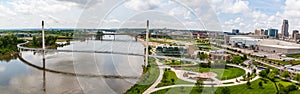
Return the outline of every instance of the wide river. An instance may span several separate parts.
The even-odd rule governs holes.
[[[42,67],[44,63],[46,69],[48,69],[57,71],[62,73],[60,73],[49,71],[41,70],[21,61],[20,58],[16,58],[8,60],[0,60],[0,94],[39,94],[43,93],[52,94],[83,94],[81,93],[90,94],[120,94],[126,92],[130,87],[136,83],[138,79],[134,78],[117,78],[103,77],[100,75],[108,75],[126,77],[140,77],[142,73],[142,67],[144,60],[144,56],[136,56],[112,54],[95,53],[75,52],[47,52],[45,56],[45,60],[43,63],[43,54],[30,51],[21,51],[21,55],[24,59],[32,64]],[[70,45],[59,48],[57,49],[66,50],[73,50],[88,51],[92,50],[99,51],[107,51],[131,53],[144,54],[144,47],[140,42],[136,42],[134,38],[127,36],[123,36],[119,35],[116,37],[116,41],[101,41],[93,40],[75,41],[71,41]],[[71,73],[87,75],[95,75],[97,76],[92,76],[70,75],[65,73]],[[106,36],[103,38],[111,39],[112,36]]]

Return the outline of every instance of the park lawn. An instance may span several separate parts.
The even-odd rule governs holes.
[[[151,93],[152,94],[190,94],[193,88],[191,87],[175,87],[177,88],[173,88],[165,89]]]
[[[148,69],[147,70],[142,76],[139,81],[140,82],[138,82],[128,90],[127,90],[126,94],[140,94],[144,92],[146,90],[155,82],[159,75],[159,69],[155,62],[155,59],[153,58],[149,58],[149,65],[152,66]]]
[[[209,68],[200,68],[199,70],[199,67],[183,67],[184,70],[186,70],[198,72],[213,72],[217,74],[217,78],[223,80],[236,78],[242,76],[246,74],[245,71],[245,70],[238,68],[230,67],[226,67],[225,69]]]
[[[173,43],[161,40],[153,39],[151,37],[150,42],[154,42],[162,44],[166,44],[171,45]]]
[[[185,61],[175,60],[173,63],[171,59],[168,63],[167,60],[163,59],[159,59],[159,62],[163,63],[167,65],[174,66],[172,65],[176,66],[181,65],[185,65],[194,64],[191,62]],[[170,64],[170,62],[171,62],[171,63]]]
[[[229,86],[230,94],[276,94],[276,88],[274,84],[269,80],[267,80],[267,83],[263,83],[263,88],[260,88],[258,84],[258,83],[263,80],[258,79],[258,80],[251,82],[251,88],[250,90],[246,84],[245,84],[233,86]],[[154,92],[151,94],[166,94],[164,93],[173,94],[171,93],[176,94],[178,93],[183,94],[200,94],[198,88],[194,87],[178,87],[176,88],[166,89]],[[204,88],[202,92],[200,93],[205,94],[220,94],[221,91],[223,87],[215,88],[210,88]],[[285,86],[292,84],[293,84],[292,82],[288,82],[277,79],[276,82],[277,86],[279,83]],[[292,91],[288,94],[300,94],[300,90],[296,90],[298,91]],[[216,92],[212,92],[215,90],[213,89],[216,89]]]
[[[230,89],[230,94],[275,94],[276,92],[275,86],[274,86],[272,82],[268,81],[268,83],[263,85],[264,89],[260,89],[258,86],[258,84],[260,80],[256,80],[258,81],[251,82],[252,89],[248,89],[247,85],[246,84],[234,86],[227,87]],[[200,94],[199,90],[196,89],[198,88],[192,87],[185,87],[184,91],[179,91],[182,90],[180,89],[182,88],[167,89],[154,92],[153,94],[163,94],[167,93],[172,94],[170,93],[174,91],[178,91],[182,92],[180,93],[183,94]],[[210,92],[204,91],[200,93],[207,94],[220,94],[221,90],[221,88],[217,88],[216,92]],[[206,89],[214,89],[212,88],[203,88]]]
[[[288,61],[277,60],[273,60],[274,62],[278,62],[278,63],[286,65],[290,65],[291,63],[292,62],[294,64],[300,64],[300,60],[292,61]]]
[[[157,87],[161,87],[166,86],[178,84],[193,84],[195,83],[185,81],[177,78],[176,74],[174,74],[176,73],[170,70],[166,69],[164,73],[163,79],[161,81],[157,86]],[[174,81],[173,83],[171,79],[174,79]]]
[[[300,58],[300,54],[288,54],[285,56],[295,58]]]

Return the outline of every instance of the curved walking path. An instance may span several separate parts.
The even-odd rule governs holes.
[[[156,62],[157,66],[158,65],[160,73],[158,78],[157,79],[147,90],[142,93],[145,94],[150,94],[160,82],[162,80],[164,72],[164,68],[167,66],[165,66],[161,63],[159,61],[157,58],[155,58]]]
[[[186,72],[197,73],[197,72],[188,71],[184,70],[176,70],[167,65],[165,65],[159,62],[159,61],[156,57],[156,62],[158,66],[159,64],[160,73],[158,79],[142,94],[149,94],[153,92],[165,89],[179,87],[193,87],[196,85],[194,84],[185,84],[173,85],[167,86],[156,88],[155,87],[159,84],[163,77],[164,69],[165,68],[171,68],[171,70],[175,72],[176,76],[180,79],[186,81],[196,83],[196,80],[189,79],[185,77],[184,78],[182,73]],[[240,80],[244,78],[241,76],[239,77],[227,80],[223,80],[221,81],[217,79],[214,77],[216,81],[213,82],[209,81],[204,81],[205,84],[213,84],[218,83],[215,85],[204,85],[204,87],[223,87],[239,85],[248,83],[246,82],[248,81],[242,81],[236,82],[236,79]],[[233,64],[225,64],[228,66],[236,67],[245,70],[245,73],[251,73],[253,72],[249,69],[245,67]],[[256,77],[250,80],[250,82],[254,81],[260,78],[261,77],[257,76]],[[233,82],[233,84],[223,84],[221,83],[226,83],[228,82]]]
[[[180,84],[176,85],[173,85],[167,86],[156,88],[150,92],[150,93],[161,90],[170,88],[181,87],[193,87],[196,85],[192,84]],[[241,81],[240,83],[228,84],[214,85],[202,85],[205,87],[221,87],[234,86],[238,85],[245,84],[248,82],[246,81]],[[259,76],[257,76],[253,79],[249,81],[252,82],[260,78]]]
[[[109,78],[124,79],[139,79],[139,77],[135,76],[129,76],[113,75],[109,75],[93,74],[84,74],[73,72],[68,72],[56,70],[45,68],[42,67],[31,63],[23,58],[19,53],[18,56],[18,57],[21,61],[30,66],[40,70],[44,70],[48,72],[61,74],[75,76],[90,77],[98,77]]]
[[[180,58],[165,56],[151,55],[148,56],[157,58],[166,59],[170,59],[168,58],[175,60],[179,60],[192,62],[205,63],[207,63],[207,61],[200,60],[187,58]]]

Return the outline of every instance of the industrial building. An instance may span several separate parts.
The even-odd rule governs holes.
[[[272,39],[258,39],[251,37],[243,37],[238,36],[234,37],[230,37],[229,45],[242,48],[247,48],[252,50],[256,50],[275,53],[289,54],[293,54],[300,53],[300,45],[298,44],[284,41]]]
[[[227,60],[232,58],[232,55],[231,54],[227,54],[226,51],[227,50],[214,50],[216,51],[211,51],[209,52],[210,60]]]
[[[266,35],[225,35],[223,41],[226,43],[224,44],[230,45],[230,39],[233,37],[242,37],[240,38],[248,37],[246,38],[250,37],[248,38],[259,39],[265,39],[269,37]]]
[[[246,48],[252,49],[253,50],[257,49],[257,46],[258,42],[262,40],[263,39],[257,39],[250,37],[231,37],[229,43],[231,45],[235,47]]]
[[[260,51],[272,52],[275,53],[290,54],[295,54],[300,53],[300,46],[299,44],[283,41],[278,40],[266,39],[267,40],[263,40],[258,43],[258,47]]]
[[[178,56],[187,55],[188,51],[188,49],[183,46],[170,46],[164,45],[160,45],[156,47],[156,53],[157,55],[172,56]]]

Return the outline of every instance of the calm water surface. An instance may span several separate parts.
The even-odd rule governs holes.
[[[92,53],[68,52],[47,52],[45,56],[45,68],[58,71],[62,73],[55,73],[38,69],[31,66],[27,64],[22,62],[19,58],[12,59],[8,61],[4,60],[0,61],[0,94],[14,94],[18,93],[25,94],[39,94],[43,93],[54,94],[80,94],[84,93],[89,94],[111,94],[118,93],[116,94],[124,93],[128,89],[134,84],[136,83],[137,79],[117,78],[90,77],[84,76],[65,75],[64,73],[73,73],[91,75],[113,75],[128,76],[139,77],[142,72],[142,67],[144,59],[142,56],[134,56],[111,54]],[[128,36],[117,36],[115,40],[130,40],[128,41],[98,41],[94,40],[78,41],[72,41],[70,45],[57,49],[68,50],[86,50],[107,51],[122,52],[143,54],[144,53],[142,44],[134,41],[136,40]],[[38,66],[43,67],[43,54],[29,51],[22,51],[21,53],[23,58],[27,61],[33,64]]]

